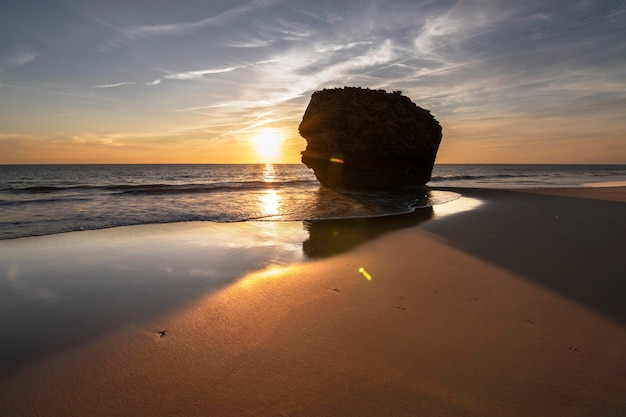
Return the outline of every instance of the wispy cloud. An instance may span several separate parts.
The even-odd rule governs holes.
[[[465,41],[476,35],[476,33],[483,33],[489,27],[497,24],[502,18],[495,15],[489,15],[485,12],[475,12],[475,15],[467,15],[466,11],[457,11],[457,8],[452,8],[444,13],[427,19],[419,30],[413,42],[416,52],[420,54],[433,54],[435,49],[441,48]]]
[[[174,80],[190,80],[203,79],[206,75],[227,73],[242,67],[238,67],[214,68],[188,71],[173,73],[169,73],[160,78],[147,82],[141,83],[146,86],[155,86],[162,83],[163,79]],[[109,84],[93,85],[92,88],[113,88],[128,85],[136,85],[136,82],[120,82]]]
[[[225,43],[226,46],[234,48],[260,48],[270,46],[273,42],[269,40],[252,39],[247,41],[229,41]]]
[[[210,105],[202,106],[197,106],[180,109],[176,110],[176,112],[185,112],[202,110],[218,108],[227,107],[231,107],[235,106],[235,103],[229,102],[231,103],[223,103]]]
[[[92,88],[111,88],[118,87],[126,85],[134,85],[137,83],[133,82],[118,82],[120,83],[109,84],[97,85],[93,85]]]
[[[315,31],[307,25],[304,25],[300,23],[291,21],[286,19],[278,19],[278,24],[274,29],[279,32],[282,36],[284,40],[296,41],[300,41],[304,39],[308,38],[312,36]]]
[[[209,26],[221,26],[226,25],[233,19],[253,10],[265,7],[271,3],[269,0],[254,0],[241,6],[227,10],[217,14],[200,20],[188,22],[170,23],[151,25],[131,25],[117,29],[117,37],[106,42],[99,47],[99,51],[107,53],[111,52],[121,45],[129,42],[156,36],[176,36],[190,33]]]
[[[180,80],[184,81],[189,80],[200,80],[204,78],[208,75],[229,73],[241,68],[245,68],[247,65],[245,66],[238,66],[219,68],[211,68],[207,69],[176,72],[174,73],[163,70],[166,74],[161,77],[152,81],[144,82],[143,85],[150,87],[162,84],[164,80]],[[108,85],[111,86],[123,85],[125,83],[118,83],[120,84]],[[200,108],[191,108],[196,110]]]
[[[16,66],[21,66],[36,59],[39,55],[39,53],[35,52],[28,52],[19,55],[14,58],[13,65]]]
[[[9,54],[4,57],[0,57],[0,71],[12,68],[16,68],[26,64],[36,59],[40,54],[40,53],[34,51],[27,48],[19,48],[16,52]]]
[[[350,83],[350,79],[359,78],[367,71],[378,67],[387,65],[397,57],[393,42],[390,38],[377,41],[355,42],[342,45],[335,43],[318,43],[312,47],[306,45],[295,47],[285,53],[278,55],[255,68],[258,75],[257,88],[267,90],[259,104],[277,105],[307,95],[313,90],[327,85],[342,86]],[[316,50],[332,51],[336,54],[329,57],[328,53],[315,53]]]
[[[165,75],[164,78],[169,79],[186,80],[203,78],[205,75],[225,73],[233,71],[242,67],[234,66],[232,67],[207,69],[182,72],[174,73]]]

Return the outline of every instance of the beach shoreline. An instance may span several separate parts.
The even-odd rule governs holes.
[[[35,340],[43,350],[14,359],[23,361],[0,378],[0,415],[242,416],[247,415],[331,416],[350,415],[611,416],[626,412],[626,309],[624,305],[626,265],[623,240],[626,187],[601,188],[529,189],[499,190],[450,188],[462,195],[461,199],[403,219],[382,219],[377,226],[357,220],[342,228],[338,221],[305,227],[301,222],[271,222],[223,225],[180,224],[130,227],[0,242],[3,247],[22,245],[20,255],[2,255],[8,278],[1,283],[20,299],[6,300],[17,312],[30,302],[35,306],[31,314],[40,316],[66,297],[93,294],[74,292],[77,284],[91,279],[89,291],[110,295],[97,304],[73,304],[81,313],[77,316],[59,314],[44,337]],[[61,277],[72,269],[77,275],[66,283],[69,292],[52,291],[44,280],[53,259]],[[82,257],[68,265],[65,253],[33,242],[65,240]],[[48,259],[30,274],[42,280],[21,281],[28,258]],[[218,284],[206,284],[209,270],[222,277]],[[56,341],[82,332],[88,335],[66,342]],[[19,328],[4,325],[3,333],[19,334]],[[315,249],[306,254],[307,241]],[[9,314],[5,302],[2,319]]]

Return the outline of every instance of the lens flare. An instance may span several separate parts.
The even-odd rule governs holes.
[[[373,280],[372,279],[371,275],[362,267],[360,267],[358,271],[369,281]]]

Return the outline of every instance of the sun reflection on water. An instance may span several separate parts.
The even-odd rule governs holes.
[[[282,200],[283,200],[282,196],[274,189],[269,189],[263,191],[259,198],[260,200],[260,209],[262,217],[266,217],[279,216],[281,213]],[[277,173],[276,169],[273,164],[269,163],[264,165],[263,170],[263,181],[266,183],[272,183],[276,181]]]
[[[267,163],[266,165],[265,163],[263,170],[263,174],[264,182],[275,182],[277,174],[276,170],[273,164],[269,163]]]
[[[282,197],[274,190],[266,190],[261,194],[260,199],[261,210],[262,216],[266,217],[273,216],[277,216],[281,214],[280,210],[282,203]]]

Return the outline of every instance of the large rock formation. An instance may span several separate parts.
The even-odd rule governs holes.
[[[320,183],[333,188],[354,189],[387,189],[426,184],[430,179],[436,155],[442,136],[442,128],[429,111],[419,107],[399,91],[391,93],[381,90],[374,90],[352,87],[319,90],[313,94],[299,127],[300,135],[306,139],[307,147],[302,153],[302,162],[313,170]]]

